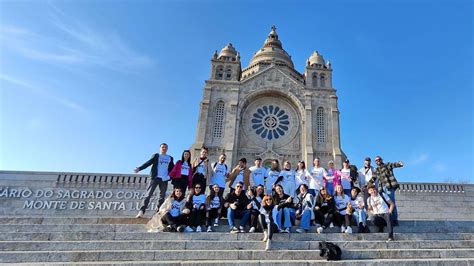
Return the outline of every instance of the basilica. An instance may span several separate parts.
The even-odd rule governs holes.
[[[202,145],[208,146],[211,161],[216,161],[221,152],[227,155],[227,163],[234,165],[239,158],[245,157],[252,164],[255,157],[262,157],[265,166],[269,166],[271,159],[288,160],[295,166],[299,160],[304,160],[310,167],[314,158],[319,157],[323,165],[331,159],[339,166],[345,157],[341,149],[340,138],[339,113],[336,92],[332,85],[332,67],[330,62],[324,60],[323,56],[316,51],[307,59],[304,73],[297,72],[290,56],[284,49],[274,25],[261,48],[255,52],[247,67],[242,69],[239,53],[230,42],[219,53],[215,52],[211,59],[211,70],[209,79],[205,81],[198,122],[195,141],[192,147],[193,157],[197,156]]]

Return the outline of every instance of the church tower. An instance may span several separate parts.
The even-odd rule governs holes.
[[[255,157],[261,157],[267,166],[272,159],[277,159],[281,162],[288,159],[295,168],[298,160],[304,160],[309,167],[315,157],[320,157],[323,164],[332,159],[339,166],[345,156],[340,147],[339,116],[336,91],[332,86],[332,66],[316,51],[307,59],[305,71],[302,75],[295,69],[290,55],[285,51],[274,26],[273,26],[262,46],[253,56],[248,66],[242,70],[239,54],[230,42],[219,53],[215,52],[211,60],[211,77],[206,80],[201,103],[195,142],[192,147],[193,157],[198,156],[201,145],[208,146],[211,161],[216,161],[220,153],[226,153],[228,164],[235,165],[239,158],[246,157],[251,165]]]

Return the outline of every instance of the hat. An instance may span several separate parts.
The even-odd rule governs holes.
[[[367,157],[363,160],[367,161],[371,161],[371,158],[369,157]]]

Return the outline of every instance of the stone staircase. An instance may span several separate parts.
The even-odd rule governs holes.
[[[239,265],[243,264],[276,265],[289,265],[330,264],[319,256],[318,243],[323,240],[334,242],[340,246],[343,251],[343,260],[335,264],[354,265],[373,265],[377,264],[404,265],[474,265],[474,221],[400,221],[400,226],[395,228],[395,241],[386,243],[387,233],[353,234],[349,235],[337,233],[339,228],[333,228],[324,234],[306,233],[275,234],[272,249],[265,252],[261,233],[249,233],[231,234],[227,232],[226,220],[222,220],[217,232],[207,233],[148,233],[144,225],[148,219],[120,218],[72,218],[54,217],[48,218],[0,217],[0,263],[47,264],[128,264],[201,265],[214,264]],[[375,228],[370,229],[375,233]]]

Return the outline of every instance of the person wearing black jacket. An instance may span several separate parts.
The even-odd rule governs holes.
[[[228,193],[225,200],[224,207],[227,208],[227,217],[230,228],[230,232],[233,233],[244,232],[244,227],[247,223],[249,219],[250,213],[250,209],[253,207],[248,198],[243,191],[243,182],[238,182],[235,187],[235,191]],[[235,218],[241,218],[239,229],[235,225]]]
[[[137,173],[147,168],[151,165],[150,177],[144,200],[142,202],[139,212],[135,218],[140,218],[144,216],[150,200],[157,186],[159,187],[160,191],[159,195],[159,199],[157,209],[162,205],[165,199],[166,191],[168,187],[168,182],[170,179],[169,173],[171,172],[174,166],[173,160],[172,156],[166,154],[169,146],[165,143],[160,144],[160,153],[153,154],[151,158],[146,162],[140,166],[135,168],[133,172]]]
[[[334,198],[330,195],[329,195],[324,187],[320,187],[320,192],[316,200],[315,212],[315,218],[317,223],[321,225],[317,228],[317,233],[321,234],[326,227],[331,226],[334,220],[334,214],[336,210]]]
[[[279,184],[275,186],[275,192],[273,196],[273,202],[278,208],[276,215],[276,219],[275,223],[277,224],[279,230],[283,233],[289,233],[291,226],[291,213],[294,209],[293,199],[289,195],[285,194],[282,186]],[[286,229],[282,229],[282,219],[283,221],[283,227]]]
[[[259,211],[261,207],[261,203],[264,195],[264,187],[263,185],[259,185],[255,188],[251,188],[247,191],[247,195],[252,205],[252,209],[250,209],[250,226],[249,233],[252,233],[256,231],[258,223],[258,217],[260,213]]]

